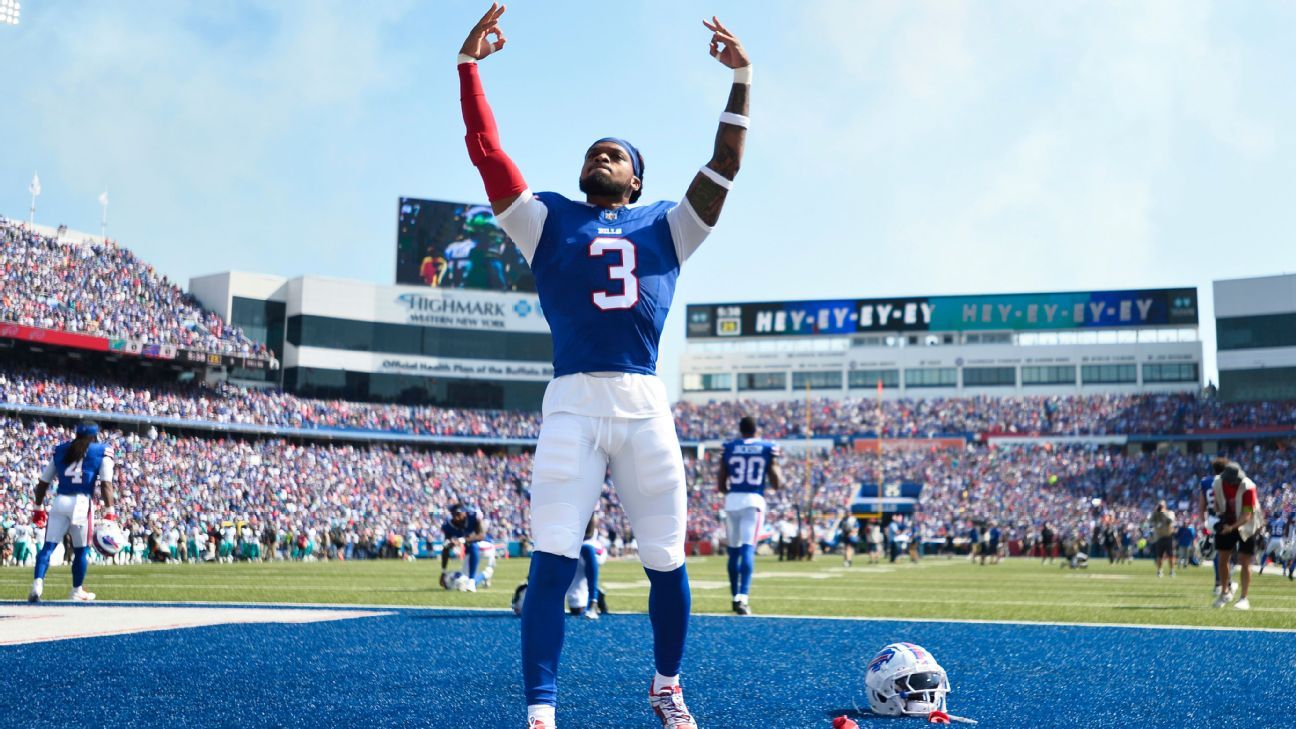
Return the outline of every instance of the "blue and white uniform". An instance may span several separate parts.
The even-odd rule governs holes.
[[[57,483],[56,494],[49,509],[45,538],[46,543],[61,543],[64,536],[70,533],[73,546],[77,548],[89,546],[93,528],[93,495],[97,484],[111,482],[114,462],[111,452],[105,444],[96,442],[89,444],[84,457],[79,461],[64,465],[65,455],[73,444],[71,440],[56,446],[53,457],[41,475],[41,480],[47,483]]]
[[[754,567],[755,547],[759,540],[766,504],[763,494],[768,480],[768,474],[780,454],[778,446],[773,442],[752,437],[728,441],[723,446],[721,466],[725,469],[727,490],[724,504],[728,562],[727,567],[732,597],[735,602],[735,609],[746,609]]]
[[[442,525],[442,531],[444,536],[447,540],[456,539],[463,539],[478,532],[481,528],[482,519],[477,511],[468,511],[465,519],[463,525],[456,525],[452,519],[446,519]]]
[[[1215,516],[1215,504],[1213,496],[1213,486],[1216,476],[1206,476],[1199,479],[1199,489],[1206,501],[1207,509],[1207,513],[1205,516],[1209,527],[1209,521],[1210,517]]]
[[[709,232],[688,205],[665,202],[605,209],[549,192],[523,194],[497,219],[527,260],[535,276],[541,307],[552,332],[555,376],[547,388],[542,407],[543,420],[535,457],[532,491],[532,530],[537,550],[576,559],[586,526],[599,496],[607,468],[637,538],[641,560],[651,570],[670,571],[684,564],[686,500],[683,463],[664,384],[655,376],[659,342],[681,266]]]
[[[631,524],[651,587],[649,606],[654,632],[654,662],[660,676],[679,675],[691,601],[685,565],[686,492],[684,466],[665,387],[656,374],[658,345],[682,265],[710,232],[687,202],[665,202],[605,209],[549,192],[533,194],[527,189],[497,219],[532,268],[542,309],[552,333],[555,377],[548,385],[542,407],[543,419],[535,455],[531,493],[531,530],[535,545],[522,617],[522,652],[525,695],[529,707],[555,704],[557,667],[564,632],[563,597],[576,573],[585,529],[596,506],[609,468],[619,500]]]
[[[596,536],[584,541],[580,551],[579,566],[566,593],[566,604],[570,610],[583,610],[593,605],[597,600],[599,568],[607,561],[608,551],[602,540]]]
[[[452,518],[444,521],[442,527],[443,536],[447,540],[464,539],[482,530],[482,519],[478,511],[468,509],[463,524],[459,525],[455,524]],[[482,543],[478,541],[465,543],[463,552],[464,574],[475,583],[489,580],[490,575],[479,575],[478,571],[479,563],[482,553]],[[493,574],[494,553],[492,544],[490,564]]]
[[[755,438],[729,440],[723,445],[722,464],[726,470],[728,491],[724,501],[727,543],[730,548],[757,544],[761,527],[767,507],[764,492],[768,482],[768,474],[771,467],[780,456],[780,449],[774,442]]]
[[[1209,530],[1213,541],[1217,522],[1217,518],[1213,488],[1214,482],[1217,477],[1213,475],[1202,477],[1199,481],[1198,487],[1205,500],[1207,513],[1203,515],[1205,529]],[[1219,556],[1217,552],[1212,562],[1214,578],[1214,585],[1217,589],[1220,585],[1218,567]]]

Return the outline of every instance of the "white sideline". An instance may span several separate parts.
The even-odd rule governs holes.
[[[321,610],[285,609],[270,607],[225,606],[217,608],[206,606],[129,605],[107,603],[85,604],[59,601],[36,604],[18,603],[0,603],[0,646],[12,645],[232,624],[299,624],[343,620],[392,614],[387,612],[348,610],[330,606]]]

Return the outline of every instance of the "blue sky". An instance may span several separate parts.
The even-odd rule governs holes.
[[[756,65],[748,155],[716,232],[685,269],[663,343],[661,374],[676,392],[686,302],[1194,286],[1202,292],[1208,376],[1214,379],[1212,279],[1294,271],[1296,79],[1296,5],[1288,3],[1129,2],[566,2],[521,0],[504,15],[507,49],[483,63],[483,78],[507,148],[533,187],[574,195],[581,154],[588,142],[605,135],[626,136],[645,151],[645,198],[678,198],[709,153],[730,74],[709,56],[701,18],[714,12],[743,39]],[[227,269],[393,281],[396,204],[400,196],[481,201],[482,186],[464,151],[453,59],[464,35],[487,5],[480,2],[77,2],[27,0],[19,27],[0,26],[0,215],[26,218],[31,172],[42,175],[37,221],[97,231],[99,192],[110,189],[110,233],[175,280]]]

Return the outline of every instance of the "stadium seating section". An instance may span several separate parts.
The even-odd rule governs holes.
[[[326,554],[348,543],[374,555],[386,545],[435,537],[446,506],[462,500],[483,511],[495,539],[516,540],[525,535],[530,456],[479,451],[469,453],[398,444],[386,434],[534,438],[539,428],[539,414],[312,400],[277,391],[173,383],[19,364],[16,359],[0,361],[0,406],[86,411],[111,424],[115,416],[145,416],[220,424],[370,432],[368,443],[341,445],[254,433],[237,438],[159,432],[156,428],[106,429],[104,435],[118,456],[119,511],[134,534],[164,536],[234,520],[287,539],[305,538]],[[1128,395],[1120,396],[1022,397],[886,401],[861,400],[767,403],[749,401],[676,405],[675,414],[682,441],[704,441],[731,437],[740,416],[754,415],[768,437],[882,435],[886,437],[961,436],[966,446],[873,456],[842,447],[789,455],[784,465],[789,487],[771,497],[769,524],[791,523],[797,506],[811,504],[820,535],[829,535],[858,485],[884,471],[887,480],[917,480],[926,484],[918,522],[922,536],[964,535],[973,523],[997,523],[1009,541],[1031,539],[1046,520],[1060,535],[1088,539],[1097,528],[1143,536],[1149,511],[1159,497],[1195,504],[1195,480],[1208,469],[1208,456],[1173,450],[1146,454],[1097,444],[986,446],[984,436],[994,434],[1171,436],[1218,429],[1289,429],[1296,420],[1296,402],[1230,404],[1190,395]],[[151,342],[263,357],[266,349],[222,321],[125,249],[114,244],[69,246],[0,218],[1,322],[117,337],[146,335]],[[0,524],[27,520],[32,485],[57,441],[69,437],[66,423],[13,414],[0,416]],[[1292,508],[1295,458],[1291,439],[1273,439],[1237,456],[1265,493],[1270,509]],[[715,492],[716,448],[700,458],[689,448],[690,541],[711,542],[720,538],[720,496]],[[609,484],[601,506],[606,526],[627,537],[630,529]]]

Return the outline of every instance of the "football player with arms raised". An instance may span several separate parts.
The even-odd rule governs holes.
[[[533,193],[504,150],[478,74],[478,62],[506,46],[499,21],[506,8],[493,4],[464,41],[457,62],[469,157],[480,173],[497,220],[530,264],[553,340],[555,376],[545,394],[531,490],[531,532],[536,542],[522,614],[522,665],[530,729],[553,729],[557,667],[563,641],[563,597],[577,567],[584,529],[594,509],[609,465],[616,491],[631,523],[650,584],[649,610],[653,631],[655,675],[650,686],[650,706],[665,728],[693,729],[697,726],[683,699],[679,680],[691,601],[684,559],[686,493],[683,461],[665,388],[656,375],[657,348],[681,268],[714,227],[740,164],[745,141],[751,66],[741,43],[716,19],[707,22],[711,55],[735,72],[710,161],[697,172],[682,200],[635,206],[644,189],[644,157],[632,143],[612,136],[597,140],[584,152],[579,181],[583,202],[550,192]]]
[[[40,477],[35,489],[33,525],[45,528],[45,541],[36,558],[34,581],[28,597],[28,602],[39,602],[43,597],[44,580],[53,553],[66,535],[70,536],[73,550],[71,599],[75,601],[93,601],[96,595],[86,591],[83,586],[88,568],[88,556],[94,525],[94,495],[97,486],[105,507],[104,520],[115,521],[112,481],[114,462],[111,452],[105,444],[98,442],[99,427],[96,423],[84,422],[75,427],[75,438],[56,446],[53,457]],[[49,488],[56,481],[57,487],[50,509],[43,508]]]

